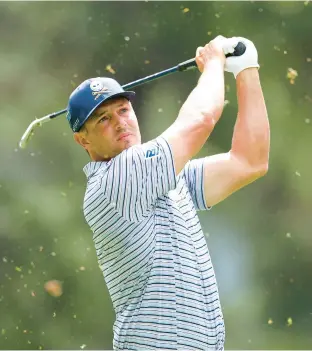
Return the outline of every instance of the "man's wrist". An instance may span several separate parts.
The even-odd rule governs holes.
[[[215,56],[207,61],[204,66],[204,71],[210,69],[212,67],[221,66],[223,69],[225,65],[225,58],[224,58],[220,56]]]
[[[248,67],[239,72],[236,77],[236,80],[246,80],[252,79],[259,78],[259,76],[258,67]]]

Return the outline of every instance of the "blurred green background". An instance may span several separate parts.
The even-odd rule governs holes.
[[[312,95],[312,4],[308,2],[147,2],[0,2],[0,116],[1,120],[0,223],[0,349],[111,349],[114,314],[109,296],[97,262],[91,232],[84,220],[82,206],[86,180],[82,169],[89,157],[74,141],[64,116],[39,128],[26,150],[19,150],[18,141],[32,119],[66,108],[69,93],[86,78],[101,76],[113,77],[123,84],[170,67],[195,56],[195,50],[217,35],[244,36],[254,41],[259,53],[260,74],[271,125],[270,169],[266,176],[217,205],[209,212],[201,212],[200,217],[216,271],[226,325],[226,349],[312,349],[312,159],[312,124],[311,117]],[[137,98],[134,104],[144,141],[156,137],[174,121],[181,106],[199,78],[198,70],[175,74],[136,88]],[[226,73],[226,106],[221,120],[199,156],[229,151],[237,110],[235,80],[231,74]],[[62,295],[54,298],[45,291],[44,286],[51,279],[62,283]]]

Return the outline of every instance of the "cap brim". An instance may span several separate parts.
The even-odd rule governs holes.
[[[135,92],[131,91],[125,91],[123,92],[117,93],[110,96],[101,102],[102,104],[105,101],[107,101],[114,98],[120,97],[124,97],[131,101],[133,100],[136,94]],[[96,106],[97,108],[100,104]]]
[[[136,94],[135,92],[131,91],[126,91],[118,93],[117,93],[110,96],[100,101],[99,102],[89,113],[81,125],[81,126],[78,131],[80,130],[83,125],[89,118],[92,114],[99,106],[105,102],[110,100],[114,98],[120,97],[124,97],[131,101],[133,100]]]

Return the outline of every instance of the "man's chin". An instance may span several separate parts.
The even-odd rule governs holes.
[[[135,145],[139,145],[140,143],[141,142],[130,140],[125,140],[123,144],[124,145],[119,145],[119,147],[115,149],[119,151],[116,151],[114,156],[111,157],[113,157],[117,156],[119,154],[125,150],[126,150]]]
[[[122,140],[122,147],[121,147],[123,150],[135,145],[139,145],[140,143],[134,138],[127,138]]]
[[[106,161],[106,160],[110,160],[110,159],[115,157],[119,154],[125,150],[126,150],[133,146],[142,144],[141,143],[141,142],[137,140],[132,140],[129,138],[130,139],[125,139],[122,144],[121,146],[119,143],[118,147],[116,144],[115,151],[116,152],[112,152],[109,156],[108,154],[103,154],[102,158]]]

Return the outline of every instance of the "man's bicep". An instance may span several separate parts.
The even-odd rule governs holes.
[[[214,155],[204,158],[204,195],[207,206],[212,206],[220,202],[238,190],[255,180],[257,177],[256,173],[245,163],[241,160],[233,155],[231,152]]]
[[[190,118],[188,122],[182,122],[178,120],[173,123],[161,136],[166,139],[171,148],[176,174],[179,174],[185,166],[187,162],[193,158],[201,149],[205,143],[211,131],[211,127],[200,118],[196,119],[198,120]]]

